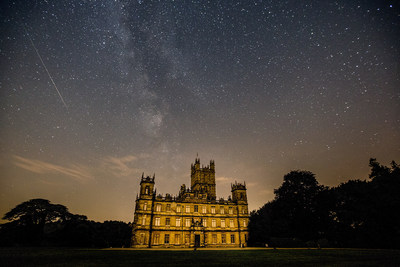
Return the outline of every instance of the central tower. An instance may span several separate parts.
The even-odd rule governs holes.
[[[191,191],[199,193],[207,193],[207,197],[210,199],[216,199],[216,194],[215,171],[215,164],[213,160],[210,161],[210,165],[200,167],[200,159],[196,157],[195,163],[191,165]]]

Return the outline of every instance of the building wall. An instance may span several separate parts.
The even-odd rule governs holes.
[[[149,237],[151,232],[151,247],[191,247],[195,246],[195,235],[199,235],[201,247],[205,246],[210,247],[233,247],[246,246],[247,241],[248,209],[247,204],[239,204],[226,202],[222,203],[218,202],[210,203],[186,202],[167,201],[163,199],[147,200],[149,199],[137,199],[134,221],[134,230],[133,247],[149,247]],[[165,241],[165,235],[169,235]],[[197,211],[194,210],[197,205]]]
[[[155,177],[142,177],[140,184],[140,193],[137,198],[133,226],[132,247],[241,247],[247,245],[248,232],[247,227],[249,218],[246,189],[245,184],[236,183],[231,186],[232,192],[232,198],[217,200],[215,194],[215,168],[214,161],[210,161],[210,165],[200,169],[200,159],[196,158],[195,165],[192,164],[191,180],[192,188],[188,189],[182,184],[178,197],[173,197],[169,194],[156,196],[154,186]]]

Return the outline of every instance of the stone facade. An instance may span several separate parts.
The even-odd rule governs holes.
[[[140,192],[136,200],[136,205],[133,226],[132,247],[171,247],[243,247],[247,245],[248,232],[247,227],[249,218],[246,188],[245,184],[236,183],[231,185],[232,195],[226,200],[222,198],[216,199],[215,166],[214,161],[210,161],[210,165],[200,167],[200,159],[196,158],[191,167],[191,188],[182,185],[177,196],[168,194],[164,196],[156,194],[155,185],[155,176],[151,177],[142,175],[140,183]]]

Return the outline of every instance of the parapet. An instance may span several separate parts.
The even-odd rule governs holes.
[[[237,183],[236,180],[234,184],[231,184],[231,189],[232,191],[239,190],[246,190],[246,186],[245,181],[242,185],[242,183]]]

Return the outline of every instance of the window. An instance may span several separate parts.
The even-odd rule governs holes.
[[[234,220],[232,219],[230,219],[230,227],[233,228],[234,226]]]
[[[181,205],[177,205],[176,213],[177,212],[181,212]]]
[[[166,211],[170,211],[171,207],[171,204],[167,204],[166,207]]]
[[[143,233],[140,234],[140,239],[139,243],[142,244],[144,244],[144,240],[145,234]]]
[[[145,189],[145,194],[149,194],[149,186],[146,186]]]
[[[143,210],[146,211],[147,209],[147,203],[146,201],[143,205]]]
[[[140,224],[145,225],[146,223],[146,216],[143,216],[142,219],[142,223]]]
[[[170,226],[170,218],[166,218],[165,224],[166,226]]]
[[[215,206],[211,206],[211,213],[214,214],[215,214]]]
[[[157,226],[160,226],[160,218],[158,217],[156,218],[155,219],[155,224],[153,225]]]
[[[175,244],[178,245],[180,244],[180,234],[175,234]]]
[[[206,206],[202,206],[202,213],[207,213],[207,211]]]
[[[233,208],[231,207],[229,207],[229,214],[233,214]]]
[[[190,236],[191,235],[187,234],[185,236],[185,242],[187,245],[190,241]]]
[[[242,214],[246,214],[247,212],[246,208],[244,206],[242,209]]]
[[[217,235],[216,234],[212,234],[212,243],[215,244],[217,243]]]
[[[203,226],[206,227],[207,227],[207,219],[203,219]]]
[[[156,204],[156,211],[159,212],[161,211],[161,204]]]
[[[194,205],[194,212],[198,212],[198,205]]]
[[[223,227],[224,229],[225,225],[225,220],[223,219],[221,219],[221,227]]]
[[[158,245],[159,244],[159,240],[160,236],[159,234],[155,234],[154,237],[153,245],[154,243],[154,245]]]
[[[187,205],[185,208],[185,212],[188,213],[190,213],[190,206]]]
[[[235,242],[235,235],[233,234],[231,234],[231,243],[234,244]]]
[[[243,227],[247,227],[247,225],[246,220],[243,220]]]
[[[215,229],[216,225],[216,220],[214,219],[212,219],[212,227],[214,227]]]
[[[164,241],[165,244],[169,244],[170,242],[169,236],[170,238],[169,234],[165,234]]]
[[[226,242],[226,234],[221,234],[221,240],[224,245]]]
[[[220,213],[223,214],[224,214],[224,207],[222,205],[220,208]]]
[[[181,226],[181,219],[180,218],[176,218],[176,226],[179,226],[177,227]]]
[[[188,218],[186,218],[185,222],[185,226],[188,227],[192,226],[191,225],[191,220]]]

